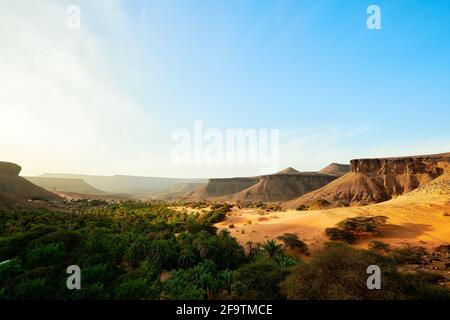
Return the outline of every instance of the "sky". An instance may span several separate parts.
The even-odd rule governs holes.
[[[22,175],[36,175],[46,172],[110,175],[117,174],[174,177],[221,177],[257,175],[261,172],[261,164],[236,164],[174,163],[172,154],[174,147],[173,133],[182,128],[193,134],[195,121],[201,121],[204,127],[224,132],[228,129],[280,130],[277,166],[281,169],[290,166],[302,171],[317,170],[333,162],[346,163],[355,158],[378,157],[450,152],[450,0],[400,0],[143,0],[39,0],[0,0],[0,161],[15,162],[23,167]],[[368,5],[377,5],[381,11],[381,30],[368,30]],[[68,19],[74,17],[66,10],[73,5],[80,7],[80,29],[67,28]]]

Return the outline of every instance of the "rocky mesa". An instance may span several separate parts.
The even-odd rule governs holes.
[[[251,177],[225,178],[219,179],[210,179],[207,184],[196,190],[186,198],[189,200],[210,200],[240,202],[285,202],[296,198],[304,194],[322,187],[336,179],[339,175],[332,175],[316,172],[301,172],[291,167],[274,174]]]
[[[14,208],[20,206],[27,206],[29,200],[41,200],[48,201],[61,199],[60,197],[42,188],[35,185],[19,175],[21,171],[21,167],[17,164],[6,162],[0,162],[0,209]]]
[[[359,159],[350,161],[350,172],[321,188],[300,197],[287,203],[285,207],[297,209],[302,207],[321,206],[322,208],[331,207],[365,205],[389,200],[395,197],[409,192],[427,184],[445,173],[450,171],[450,153],[430,155],[388,158],[372,159]]]

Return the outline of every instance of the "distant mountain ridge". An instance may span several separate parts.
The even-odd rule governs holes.
[[[96,195],[105,194],[106,192],[93,187],[84,181],[84,179],[61,178],[39,177],[23,177],[34,184],[52,192],[66,192],[83,194],[90,195]]]
[[[37,177],[54,178],[79,179],[83,180],[88,184],[97,189],[108,193],[115,194],[136,195],[151,194],[149,193],[162,192],[178,184],[195,183],[206,183],[207,179],[195,179],[173,178],[146,177],[122,175],[106,176],[92,175],[72,174],[46,173]]]

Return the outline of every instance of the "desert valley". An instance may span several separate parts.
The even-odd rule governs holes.
[[[380,215],[388,217],[389,223],[375,236],[361,238],[360,246],[375,238],[393,245],[409,243],[431,247],[450,242],[450,153],[433,155],[391,158],[351,160],[350,165],[333,163],[317,172],[302,172],[289,168],[274,174],[254,177],[211,179],[207,181],[202,179],[180,179],[121,176],[91,176],[60,174],[46,174],[34,177],[19,177],[20,167],[14,164],[2,163],[0,169],[0,206],[5,209],[21,206],[42,206],[47,200],[55,205],[66,200],[105,200],[110,202],[135,201],[164,201],[184,210],[184,205],[194,204],[205,209],[216,203],[229,203],[234,207],[224,220],[216,225],[220,228],[230,228],[232,234],[244,244],[248,241],[261,241],[287,233],[300,234],[303,241],[315,248],[326,240],[324,229],[333,226],[345,218]]]
[[[112,258],[116,269],[135,273],[147,266],[145,260],[158,252],[157,282],[142,282],[144,297],[178,299],[185,296],[189,298],[259,298],[261,293],[251,291],[242,294],[238,289],[225,288],[212,292],[199,287],[198,292],[178,292],[171,283],[181,271],[170,270],[191,267],[202,261],[213,261],[222,270],[233,270],[248,258],[259,268],[260,255],[275,261],[280,269],[295,267],[299,261],[309,261],[312,265],[335,250],[340,254],[352,252],[371,252],[381,259],[389,258],[403,268],[417,272],[433,272],[442,290],[450,286],[450,153],[430,155],[390,158],[352,160],[349,165],[334,163],[317,172],[301,172],[291,167],[272,175],[202,180],[120,176],[100,176],[49,174],[33,177],[20,177],[21,166],[5,162],[0,163],[0,260],[4,260],[0,268],[13,264],[9,261],[26,261],[24,267],[46,265],[46,262],[30,262],[30,254],[39,249],[52,260],[51,244],[65,247],[74,241],[85,246],[83,237],[94,237],[111,232],[97,224],[105,218],[103,225],[108,228],[130,230],[134,236],[130,239],[123,238],[124,251],[115,259],[109,251],[100,253],[108,260]],[[272,298],[314,298],[303,291],[291,288],[297,279],[291,274],[280,286],[285,289],[279,294],[276,284]],[[113,282],[108,285],[116,289],[108,298],[142,297],[125,281],[126,290]],[[232,258],[227,263],[212,238],[231,240]],[[183,249],[180,232],[192,233],[185,241],[194,246]],[[234,273],[233,279],[245,277],[245,264]],[[201,246],[201,237],[211,237],[211,248]],[[82,255],[84,263],[94,268],[100,268],[91,259]],[[83,232],[85,223],[93,224],[93,230]],[[382,294],[364,298],[390,298],[388,294]],[[151,249],[159,240],[162,248]],[[336,293],[338,298],[346,298],[344,293]],[[346,245],[333,248],[332,243]],[[148,297],[150,288],[156,292]],[[107,270],[113,267],[101,263]],[[36,247],[39,242],[48,246]],[[334,296],[323,293],[326,299]],[[94,291],[92,298],[100,298]],[[32,268],[28,272],[38,272]]]

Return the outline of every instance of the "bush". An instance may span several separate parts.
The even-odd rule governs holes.
[[[403,247],[394,249],[391,254],[390,256],[394,261],[397,264],[417,264],[421,263],[423,257],[427,254],[427,250],[425,248],[417,246],[409,246],[411,245]]]
[[[370,249],[380,251],[387,251],[390,247],[390,245],[381,241],[376,240],[372,240],[371,242],[370,240],[368,244],[369,248]]]
[[[30,299],[47,299],[51,297],[51,289],[48,284],[47,280],[43,278],[38,278],[36,279],[25,279],[20,282],[17,286],[16,291],[16,298],[19,299],[29,300]]]
[[[342,240],[350,244],[354,243],[356,240],[352,232],[351,232],[337,228],[326,228],[325,231],[326,236],[331,240],[336,241]]]
[[[351,232],[356,233],[366,233],[364,232],[373,233],[378,232],[380,225],[385,224],[388,218],[384,216],[374,216],[376,217],[368,216],[360,216],[346,219],[338,223],[337,226],[341,229]]]
[[[308,246],[301,240],[299,240],[297,235],[290,233],[286,233],[283,235],[278,237],[279,240],[283,241],[286,247],[291,248],[289,249],[297,250],[303,253],[308,254],[309,252]]]
[[[310,263],[301,262],[295,267],[292,272],[281,285],[283,293],[290,299],[324,300],[331,299],[367,299],[373,297],[379,297],[380,291],[376,290],[372,291],[367,289],[366,284],[367,274],[366,272],[367,266],[374,264],[381,264],[381,258],[366,251],[353,249],[347,245],[338,243],[329,243],[311,259]]]
[[[278,300],[284,297],[280,290],[279,283],[283,281],[287,274],[287,272],[278,266],[274,261],[265,260],[262,260],[241,266],[236,272],[234,285],[233,286],[233,293],[238,299],[259,300]]]
[[[137,278],[135,279],[131,279],[120,284],[116,287],[114,291],[114,295],[115,299],[124,300],[136,300],[145,299],[149,297],[150,291],[150,285],[147,279],[141,278]]]
[[[62,244],[58,243],[52,243],[47,245],[39,246],[29,251],[26,256],[26,263],[30,268],[34,268],[40,266],[46,266],[59,263],[64,256],[64,249]]]

